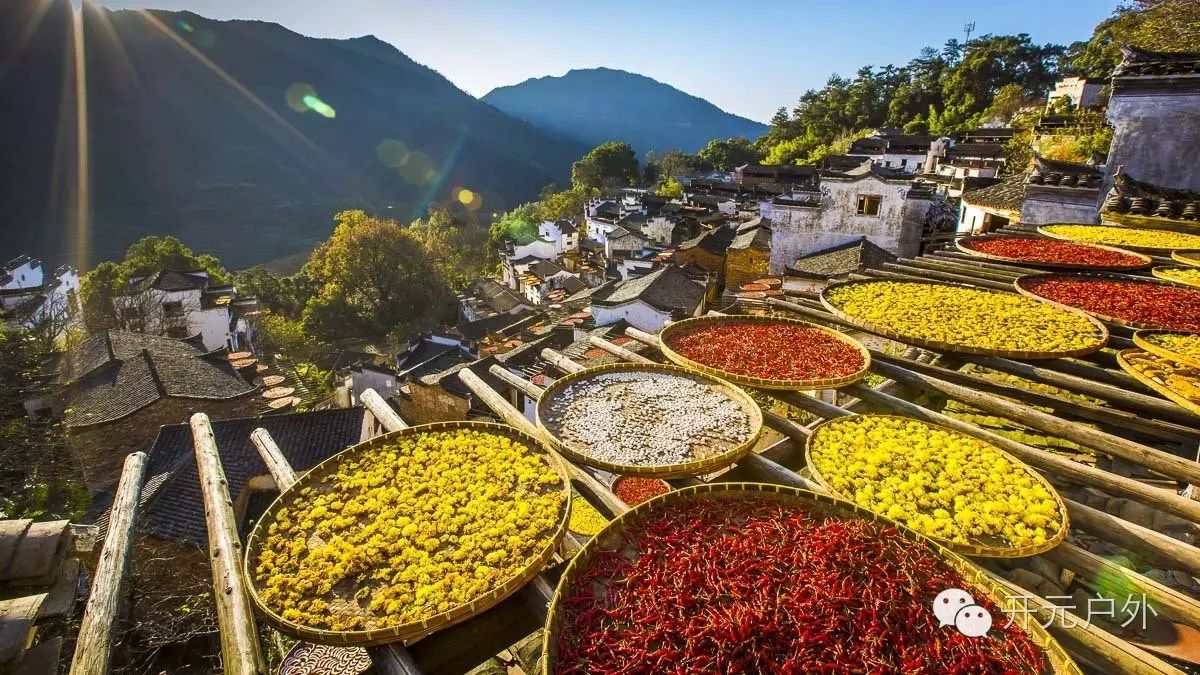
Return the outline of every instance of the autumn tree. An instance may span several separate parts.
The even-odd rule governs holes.
[[[303,271],[314,283],[315,295],[308,303],[303,316],[304,327],[312,336],[331,341],[351,336],[368,340],[400,343],[435,325],[446,316],[451,294],[426,255],[421,239],[408,228],[393,220],[378,218],[356,210],[336,214],[337,225],[331,238],[317,246]]]
[[[683,185],[677,180],[669,176],[664,178],[662,182],[656,187],[655,194],[658,196],[670,199],[681,199],[684,195]]]
[[[635,183],[638,178],[638,162],[635,152],[629,144],[610,141],[597,146],[572,165],[572,183],[575,188],[612,189]]]
[[[419,219],[410,224],[409,231],[421,245],[426,260],[431,263],[440,280],[453,291],[458,292],[465,289],[484,272],[484,262],[487,231],[444,208],[433,208],[426,218]]]

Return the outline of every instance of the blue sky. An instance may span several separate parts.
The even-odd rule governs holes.
[[[397,0],[100,0],[96,3],[115,9],[134,8],[186,9],[211,18],[250,18],[276,22],[303,34],[324,37],[351,37],[372,33],[434,69],[471,94],[481,96],[493,88],[544,75],[560,75],[571,69],[603,66],[641,73],[702,97],[731,112],[765,122],[779,106],[791,107],[805,89],[821,86],[831,73],[851,74],[862,65],[904,64],[924,45],[938,46],[951,37],[962,39],[964,22],[976,22],[975,34],[1027,32],[1037,41],[1065,44],[1089,37],[1093,26],[1112,12],[1119,0],[892,1],[878,0],[760,0],[753,2],[698,0],[610,0],[542,2],[535,0],[443,0],[435,3]]]

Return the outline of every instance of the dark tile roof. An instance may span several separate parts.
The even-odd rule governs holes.
[[[560,232],[564,234],[573,234],[577,232],[578,228],[576,224],[570,220],[566,219],[560,219],[555,223]]]
[[[458,324],[458,331],[465,339],[473,341],[481,339],[487,335],[497,333],[508,327],[534,316],[537,313],[530,310],[521,310],[516,313],[505,313],[497,314],[472,321]]]
[[[681,310],[690,312],[698,306],[705,294],[704,286],[693,281],[677,267],[668,265],[642,277],[621,281],[613,285],[609,291],[603,294],[592,294],[592,304],[602,306],[614,306],[640,300],[657,309],[664,311],[672,311]]]
[[[1005,128],[980,128],[962,131],[958,132],[953,135],[954,140],[959,143],[967,143],[978,142],[977,139],[1010,139],[1016,134],[1018,130],[1014,128],[1009,127]]]
[[[163,397],[226,400],[253,394],[256,388],[247,382],[219,355],[208,355],[192,342],[126,331],[106,331],[85,341],[64,360],[59,379],[67,405],[66,420],[68,426],[82,426],[110,422],[127,416]]]
[[[505,313],[519,306],[528,304],[525,299],[519,296],[514,292],[492,279],[483,279],[475,283],[474,289],[477,296],[498,313]]]
[[[1017,174],[1006,178],[999,183],[983,188],[963,193],[962,200],[972,205],[1015,211],[1020,211],[1024,204],[1026,193],[1026,178],[1024,174]]]
[[[743,250],[751,248],[766,249],[770,248],[772,233],[769,222],[760,216],[740,225],[737,229],[737,233],[730,245],[729,249]]]
[[[267,429],[295,470],[301,473],[343,450],[358,443],[362,432],[364,410],[360,407],[301,413],[279,414],[262,417],[212,421],[212,426],[231,497],[237,500],[251,478],[269,474],[248,436],[258,426]],[[207,544],[205,514],[195,462],[192,434],[187,423],[162,427],[148,455],[146,478],[142,490],[140,523],[150,535],[203,547]],[[98,494],[88,512],[105,515],[95,519],[98,526],[107,527],[107,512],[112,500],[112,492]]]
[[[736,234],[736,229],[728,225],[719,225],[689,240],[683,242],[679,247],[682,251],[698,247],[715,255],[723,255],[728,248]]]
[[[1047,159],[1035,154],[1033,169],[1029,172],[1027,180],[1028,184],[1068,188],[1098,189],[1103,181],[1102,172],[1094,166]]]
[[[562,267],[548,260],[539,260],[530,265],[529,270],[530,273],[544,280],[547,278],[563,271]]]
[[[150,288],[165,291],[202,290],[208,288],[210,281],[204,272],[195,270],[186,271],[165,270],[143,278],[131,285],[131,290],[140,291]]]
[[[1158,217],[1170,219],[1195,221],[1200,220],[1200,193],[1175,189],[1161,188],[1142,181],[1137,181],[1119,168],[1114,177],[1114,184],[1102,207],[1102,213],[1116,213]]]
[[[1141,49],[1131,45],[1126,45],[1121,48],[1123,59],[1114,72],[1114,78],[1137,77],[1157,77],[1177,75],[1200,75],[1200,52],[1158,52]]]
[[[897,256],[873,243],[864,236],[855,241],[825,249],[799,258],[789,273],[796,276],[826,279],[841,276],[868,268],[877,268],[885,262],[894,262]]]
[[[947,157],[952,159],[969,158],[1000,159],[1005,157],[1004,151],[1006,146],[998,143],[957,143],[947,151]]]
[[[563,277],[559,283],[560,287],[569,294],[574,294],[587,289],[587,285],[581,281],[577,276],[568,276],[567,277]]]

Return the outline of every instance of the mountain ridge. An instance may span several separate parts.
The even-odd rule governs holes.
[[[495,88],[480,98],[498,109],[547,131],[591,145],[610,140],[629,142],[640,153],[673,149],[695,152],[712,139],[739,136],[755,138],[768,130],[766,125],[726,112],[707,100],[645,75],[608,67],[570,69],[562,76],[548,75],[527,79],[519,83]]]

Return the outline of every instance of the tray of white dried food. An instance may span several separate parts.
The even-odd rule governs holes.
[[[732,464],[752,449],[762,430],[762,413],[756,403],[737,386],[712,376],[676,366],[622,363],[596,367],[576,372],[554,382],[540,398],[536,410],[538,424],[560,452],[577,462],[624,475],[668,478],[704,474]]]

